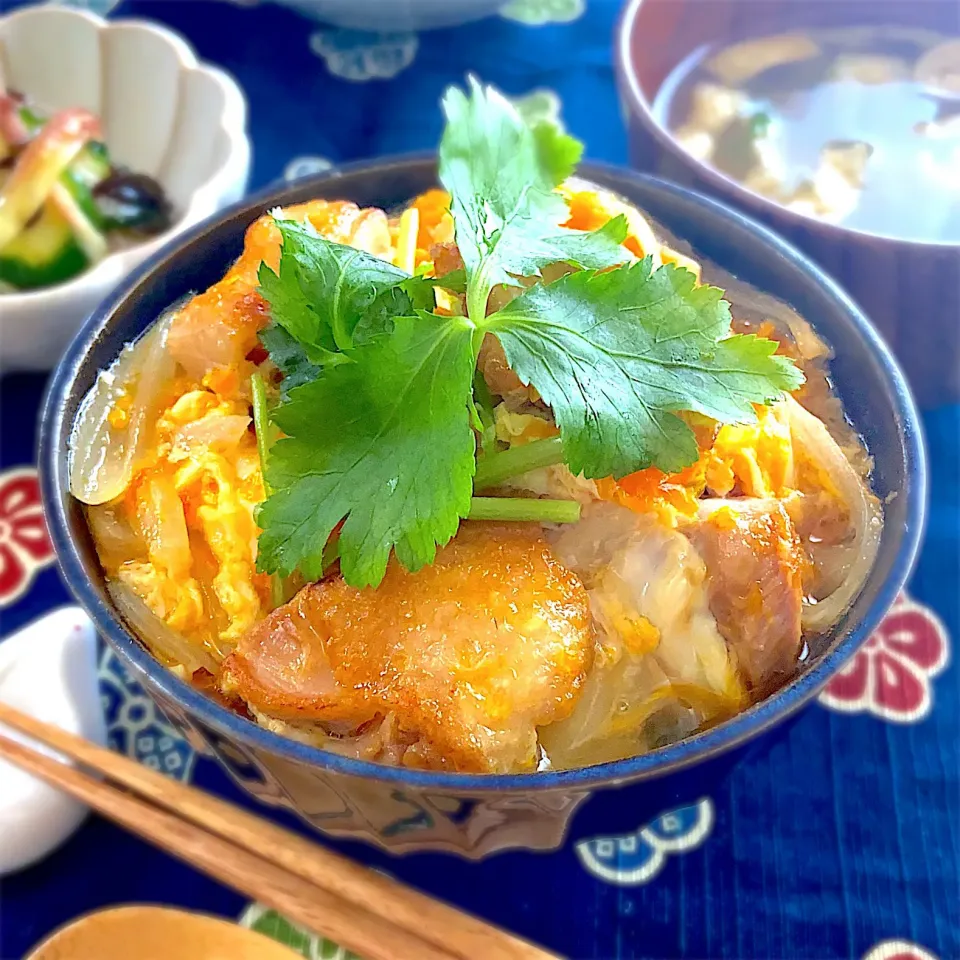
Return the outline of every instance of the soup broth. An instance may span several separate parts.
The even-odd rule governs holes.
[[[868,233],[926,242],[960,243],[960,40],[921,30],[874,27],[781,35],[748,40],[729,46],[703,48],[678,68],[661,89],[654,110],[687,151],[753,191],[800,213]]]

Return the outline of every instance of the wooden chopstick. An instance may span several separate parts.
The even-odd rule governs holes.
[[[150,807],[129,794],[95,780],[75,769],[0,736],[0,755],[75,797],[129,830],[231,887],[281,912],[295,922],[328,936],[355,952],[374,960],[426,957],[436,960],[448,960],[454,956],[385,923],[324,890],[309,885],[280,868],[192,825],[167,812]]]
[[[554,960],[555,956],[537,947],[208,794],[169,778],[1,703],[0,721],[110,779],[104,782],[0,735],[0,755],[82,800],[102,814],[212,876],[370,960]],[[139,796],[117,789],[119,783]]]
[[[241,847],[366,910],[373,900],[383,907],[379,912],[385,919],[451,952],[449,930],[456,930],[465,958],[484,957],[501,960],[496,947],[489,944],[490,926],[369,869],[211,795],[182,784],[137,763],[0,703],[1,721],[120,783],[151,801]],[[525,957],[523,953],[503,953],[503,960]]]

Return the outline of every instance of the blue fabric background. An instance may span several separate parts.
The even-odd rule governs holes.
[[[700,848],[670,858],[652,881],[635,887],[607,883],[586,872],[573,848],[551,855],[506,854],[476,865],[434,855],[392,859],[365,848],[341,845],[348,852],[572,957],[858,958],[886,938],[913,941],[945,960],[960,957],[960,704],[956,662],[934,681],[935,710],[918,725],[892,725],[867,715],[842,715],[812,706],[764,756],[752,757],[711,795],[716,822]],[[241,7],[219,2],[122,2],[115,13],[158,19],[187,36],[203,58],[222,65],[238,79],[248,96],[254,156],[252,189],[278,179],[291,158],[308,154],[338,161],[433,147],[441,130],[437,102],[443,88],[471,71],[516,96],[544,86],[560,95],[566,128],[586,142],[589,157],[624,162],[625,142],[615,91],[610,46],[618,2],[593,0],[576,22],[532,27],[503,19],[420,35],[415,62],[391,80],[354,83],[336,78],[308,44],[318,25],[278,6]],[[42,864],[4,880],[0,889],[0,959],[16,958],[56,925],[82,912],[114,902],[158,901],[238,916],[246,901],[98,819],[92,819],[64,848]],[[926,543],[910,589],[914,598],[936,610],[952,638],[960,635],[960,407],[928,411],[924,418],[932,462],[930,518]],[[26,412],[38,409],[44,378],[15,374],[0,382],[0,468],[33,462],[34,426]],[[4,634],[68,599],[51,567],[3,618]],[[238,794],[216,767],[200,761],[193,781],[237,800]]]

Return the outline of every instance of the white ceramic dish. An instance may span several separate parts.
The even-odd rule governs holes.
[[[97,641],[92,622],[80,608],[71,605],[51,612],[0,642],[0,701],[101,745],[106,744],[106,732],[97,679]],[[67,840],[81,823],[87,809],[77,801],[5,761],[0,761],[0,877],[40,859]],[[0,726],[12,739],[23,739],[17,734]]]
[[[102,118],[105,139],[113,159],[134,171],[151,175],[162,184],[174,207],[175,221],[169,230],[132,248],[113,253],[76,278],[52,288],[21,293],[0,294],[0,369],[51,369],[86,316],[129,271],[174,236],[243,195],[249,173],[250,147],[246,134],[246,102],[236,82],[220,69],[199,62],[186,41],[164,27],[137,20],[108,22],[88,12],[53,6],[36,6],[0,18],[0,81],[5,88],[20,91],[46,111],[75,106],[91,109]]]

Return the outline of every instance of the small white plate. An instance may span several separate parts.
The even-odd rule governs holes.
[[[0,642],[0,700],[32,716],[104,746],[107,741],[97,677],[97,641],[92,622],[79,607],[70,606],[51,612]],[[0,877],[41,859],[71,836],[83,820],[86,810],[85,806],[5,761],[0,760]],[[25,738],[0,726],[4,733],[20,741]]]

